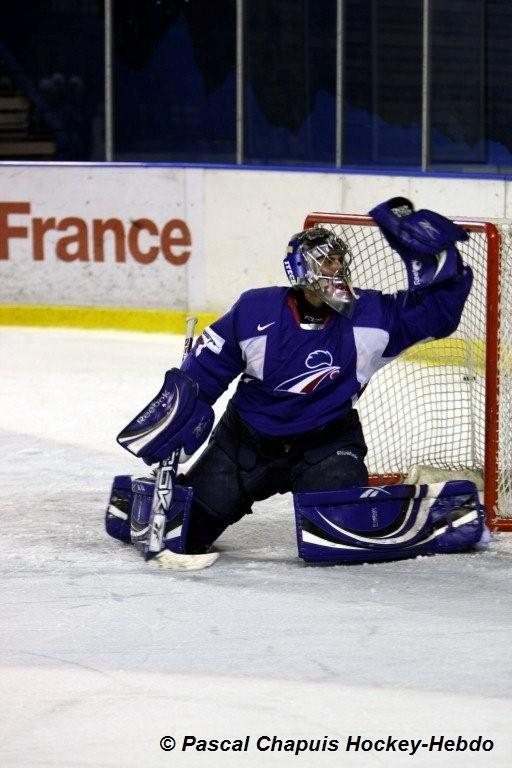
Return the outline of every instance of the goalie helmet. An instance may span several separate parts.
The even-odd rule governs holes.
[[[354,301],[357,297],[352,287],[350,273],[351,253],[346,243],[334,233],[323,227],[315,227],[295,234],[288,243],[287,251],[284,261],[285,270],[291,285],[304,287],[318,294],[321,299],[339,313],[350,315],[353,309]],[[339,266],[336,270],[329,268],[329,264],[336,257]]]

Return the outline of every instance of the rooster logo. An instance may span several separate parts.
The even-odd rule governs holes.
[[[324,381],[333,379],[339,375],[340,371],[340,366],[333,365],[333,361],[331,353],[325,350],[315,350],[308,355],[305,361],[306,370],[298,375],[284,381],[277,386],[274,391],[281,391],[299,394],[309,394],[318,388]]]

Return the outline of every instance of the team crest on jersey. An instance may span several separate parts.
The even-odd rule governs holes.
[[[309,394],[318,388],[324,381],[333,379],[339,375],[340,371],[340,366],[333,365],[333,359],[331,353],[325,350],[315,350],[306,357],[305,364],[307,369],[298,375],[284,381],[277,386],[274,391],[282,391],[300,394]]]

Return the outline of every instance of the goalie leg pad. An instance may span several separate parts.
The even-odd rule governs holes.
[[[163,540],[164,548],[179,553],[185,553],[190,514],[190,510],[193,493],[191,488],[175,484],[173,488],[172,500],[166,515],[166,523]],[[149,524],[155,485],[154,478],[137,478],[132,481],[131,486],[133,497],[130,520],[130,540],[143,555],[147,550],[147,542],[149,535]]]
[[[485,510],[480,502],[477,488],[473,482],[456,480],[429,485],[402,485],[366,488],[352,488],[329,492],[303,493],[294,494],[294,500],[299,556],[307,563],[337,564],[399,559],[424,555],[459,552],[475,547],[479,544],[485,529]]]
[[[106,532],[111,536],[126,543],[130,543],[130,514],[133,500],[132,487],[132,478],[128,475],[114,476],[108,505],[106,510],[105,521]]]

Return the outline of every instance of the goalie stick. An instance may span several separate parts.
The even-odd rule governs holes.
[[[152,562],[156,566],[164,569],[175,570],[198,570],[210,566],[218,557],[218,553],[209,553],[196,555],[176,553],[168,549],[163,548],[163,540],[168,511],[172,500],[174,483],[176,476],[180,450],[177,449],[166,459],[159,463],[155,477],[155,487],[149,523],[148,545],[144,556],[146,561]],[[197,317],[188,317],[186,323],[186,332],[182,360],[183,361],[191,349],[194,336],[194,331],[197,321]]]

